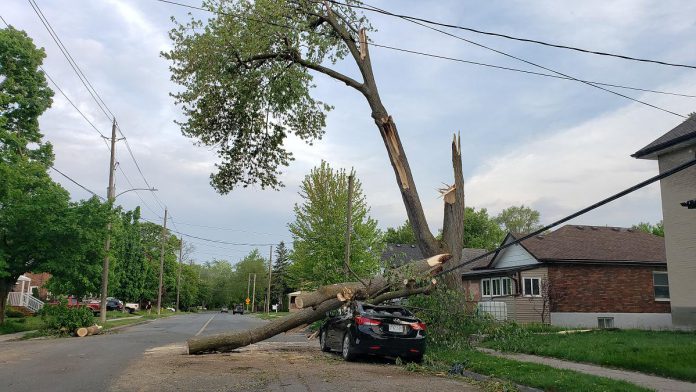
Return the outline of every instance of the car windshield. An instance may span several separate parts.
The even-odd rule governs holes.
[[[386,307],[380,306],[362,305],[364,313],[368,315],[379,316],[407,317],[411,317],[414,315],[406,309],[399,307]]]

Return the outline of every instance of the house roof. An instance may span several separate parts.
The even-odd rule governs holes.
[[[658,138],[632,155],[632,157],[639,158],[654,158],[659,152],[680,146],[681,145],[696,144],[696,116],[690,116],[683,122],[673,129]]]
[[[388,262],[393,266],[399,266],[411,261],[423,259],[424,257],[420,250],[416,245],[408,244],[388,244],[382,254],[382,260]],[[486,253],[487,249],[469,248],[462,248],[462,257],[458,264],[452,264],[453,266],[458,265]],[[484,267],[489,264],[492,255],[462,267],[462,271],[467,271],[476,268]]]
[[[566,225],[548,234],[533,237],[521,242],[522,246],[536,258],[540,261],[551,261],[568,262],[577,261],[666,263],[665,243],[664,238],[637,230],[617,227]]]

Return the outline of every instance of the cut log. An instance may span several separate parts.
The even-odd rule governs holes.
[[[250,330],[244,331],[225,333],[209,336],[193,338],[188,340],[188,354],[200,354],[214,352],[222,352],[231,351],[264,340],[302,325],[309,324],[324,318],[326,312],[337,309],[346,303],[336,297],[339,293],[343,297],[346,292],[341,290],[347,287],[355,288],[354,283],[326,286],[316,292],[305,295],[304,308],[287,316],[273,320],[262,326]],[[441,270],[443,264],[450,258],[445,254],[410,263],[400,268],[406,271],[421,275],[431,275]],[[373,283],[378,279],[373,279],[371,284],[366,288],[360,284],[360,295],[364,298],[381,294],[389,288],[389,285],[383,277],[379,286]],[[401,292],[399,296],[410,295],[417,292],[417,288],[408,287],[409,292]],[[308,297],[311,301],[312,305],[308,305]],[[350,299],[356,299],[354,293]]]
[[[101,327],[97,325],[94,325],[87,328],[88,332],[88,335],[92,335],[100,333],[101,329]]]
[[[298,296],[295,300],[296,306],[301,309],[315,306],[327,300],[334,298],[338,298],[344,301],[352,299],[362,299],[379,294],[387,289],[389,284],[386,278],[382,276],[378,276],[370,280],[367,287],[360,283],[355,282],[335,284],[321,287],[314,292],[304,293]],[[424,275],[433,273],[435,269],[440,269],[442,264],[451,258],[448,254],[441,254],[425,259],[412,262],[396,269],[395,273],[397,277],[401,274],[410,273],[416,275]]]
[[[88,329],[83,327],[79,328],[78,328],[75,333],[77,337],[84,337],[88,335]]]

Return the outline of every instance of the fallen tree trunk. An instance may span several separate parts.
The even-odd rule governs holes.
[[[233,332],[201,337],[196,337],[188,340],[188,354],[198,354],[229,351],[261,341],[300,326],[310,324],[325,317],[326,312],[339,308],[347,301],[354,299],[364,299],[374,296],[383,300],[397,298],[424,292],[429,292],[435,283],[431,282],[427,289],[408,287],[404,290],[394,291],[399,294],[390,298],[378,296],[391,288],[385,277],[374,278],[367,288],[359,283],[350,283],[325,286],[315,292],[307,294],[304,298],[303,308],[285,317],[276,319],[262,326],[246,331]],[[413,262],[396,269],[405,276],[406,271],[412,271],[415,275],[424,276],[431,275],[439,271],[450,256],[445,254]],[[346,288],[354,289],[348,298]],[[308,299],[312,306],[308,305]]]

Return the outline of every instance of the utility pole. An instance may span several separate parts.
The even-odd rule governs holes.
[[[255,294],[256,278],[257,274],[255,272],[254,274],[253,284],[252,299],[252,306],[251,310],[253,314],[254,311],[255,301]]]
[[[159,282],[158,290],[157,313],[159,317],[161,314],[161,307],[162,293],[163,277],[164,261],[165,243],[166,233],[167,217],[168,213],[167,208],[165,208],[164,221],[163,228],[161,234],[161,250],[160,259]]]
[[[106,312],[108,289],[109,261],[110,242],[111,230],[112,226],[111,221],[111,214],[109,214],[107,226],[107,231],[105,243],[105,254],[103,262],[100,310],[100,323],[103,324],[106,322]],[[114,178],[116,162],[115,161],[116,129],[116,120],[114,117],[112,125],[112,131],[110,145],[109,183],[107,194],[107,202],[110,203],[110,208],[115,199],[115,178]]]
[[[180,236],[180,243],[179,262],[177,280],[176,306],[176,311],[179,312],[180,310],[179,304],[180,300],[180,286],[181,274],[183,259],[182,260],[183,250],[183,236]]]
[[[349,279],[349,273],[350,269],[349,265],[350,255],[351,235],[352,227],[352,200],[354,181],[354,176],[351,172],[348,179],[348,190],[347,213],[347,225],[345,237],[344,265],[344,275]]]
[[[248,299],[250,295],[251,277],[251,273],[249,273],[248,276],[247,297],[246,298]],[[247,313],[249,310],[249,303],[246,303],[246,300],[245,302]]]
[[[270,246],[269,256],[269,260],[268,281],[268,288],[266,302],[266,313],[270,313],[271,288],[272,268],[272,255],[273,245]]]

